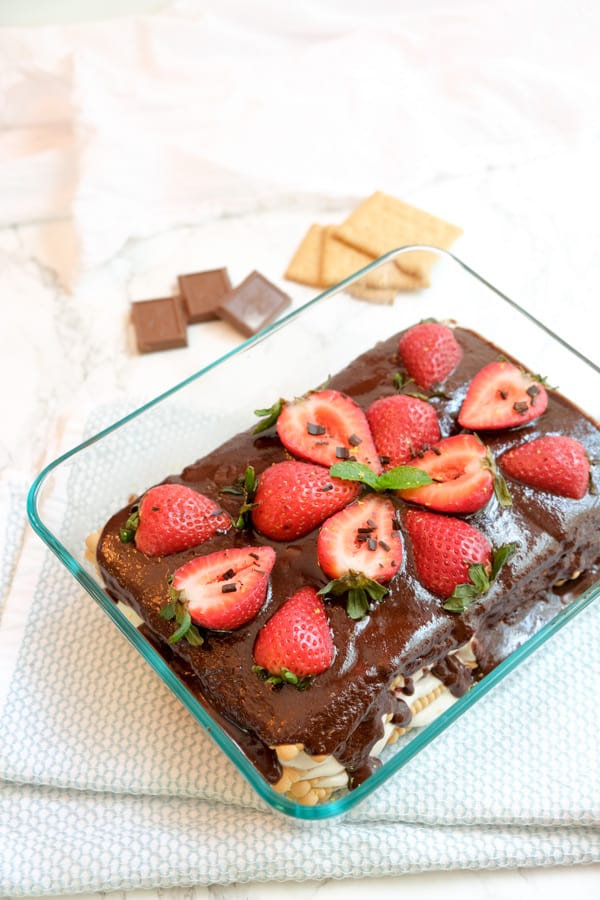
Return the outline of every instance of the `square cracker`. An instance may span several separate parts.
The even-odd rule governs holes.
[[[372,263],[376,258],[344,242],[339,236],[339,229],[335,226],[327,226],[323,229],[321,259],[321,280],[324,285],[334,285],[352,275],[357,271]],[[428,282],[419,277],[403,272],[392,262],[366,274],[361,280],[369,289],[403,291],[425,286]]]
[[[366,254],[376,258],[403,245],[422,243],[448,249],[462,233],[462,229],[382,192],[375,192],[358,206],[338,229],[338,236],[345,242]],[[397,267],[411,275],[426,279],[432,266],[437,258],[436,254],[423,251],[414,251],[400,256],[396,261]]]
[[[314,287],[327,287],[321,280],[321,263],[322,241],[324,226],[312,224],[297,249],[285,273],[286,279]]]

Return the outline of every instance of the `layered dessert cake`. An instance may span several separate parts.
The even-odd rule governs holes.
[[[379,766],[382,750],[406,731],[426,725],[598,578],[600,563],[600,502],[593,488],[593,461],[600,458],[599,426],[570,402],[489,341],[466,329],[428,321],[393,336],[361,355],[325,385],[261,411],[262,420],[120,509],[104,526],[97,542],[96,560],[110,597],[136,611],[144,635],[274,788],[303,804],[318,804],[363,782]]]

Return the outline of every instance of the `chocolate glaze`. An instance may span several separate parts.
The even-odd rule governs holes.
[[[554,611],[580,592],[577,588],[561,597],[551,586],[583,568],[597,578],[599,563],[600,500],[590,492],[580,501],[550,496],[510,480],[513,507],[501,509],[495,500],[468,519],[485,533],[494,547],[516,540],[518,549],[488,593],[464,614],[451,613],[417,581],[409,539],[403,536],[405,552],[402,568],[390,585],[390,594],[361,621],[350,620],[341,602],[327,602],[328,614],[335,645],[334,664],[302,693],[288,685],[277,688],[259,679],[252,671],[252,649],[258,631],[286,599],[303,585],[321,587],[328,581],[316,562],[317,531],[291,543],[268,541],[257,533],[231,531],[184,552],[161,558],[148,558],[118,537],[131,507],[124,507],[106,523],[99,542],[97,560],[110,596],[129,605],[144,619],[143,633],[162,652],[177,673],[269,781],[277,780],[279,771],[275,756],[268,748],[281,743],[303,743],[310,754],[332,754],[350,771],[354,785],[373,771],[369,751],[382,734],[383,714],[406,720],[401,698],[387,690],[395,675],[409,676],[423,667],[432,667],[457,696],[469,687],[471,672],[447,660],[447,654],[476,635],[483,671],[489,671],[512,646],[507,637],[511,619],[518,623],[522,640],[545,619],[539,608]],[[269,543],[278,552],[267,599],[255,620],[231,633],[206,632],[204,645],[194,648],[184,640],[171,647],[165,643],[174,626],[160,617],[159,611],[168,602],[167,577],[190,558],[225,547]],[[185,483],[214,499],[235,518],[241,498],[219,491],[241,477],[250,463],[259,475],[268,465],[288,457],[273,428],[259,437],[247,430],[166,481]],[[566,433],[582,441],[591,459],[600,457],[600,432],[596,424],[558,393],[550,391],[548,409],[540,419],[520,428],[481,435],[496,456],[512,446],[542,434]],[[375,398],[396,393],[392,376],[402,369],[397,356],[398,334],[368,351],[331,379],[329,387],[348,393],[365,409]],[[504,352],[472,332],[457,328],[455,334],[464,351],[462,361],[444,384],[444,397],[433,397],[443,437],[461,431],[455,422],[469,381],[478,370]]]

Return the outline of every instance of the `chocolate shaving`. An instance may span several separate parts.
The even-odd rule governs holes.
[[[522,414],[526,414],[529,408],[529,404],[525,401],[521,401],[513,403],[513,408],[517,413]]]
[[[348,459],[350,455],[349,451],[347,447],[336,447],[335,454],[336,454],[336,458],[341,459]]]
[[[320,490],[326,492],[333,490],[334,487],[332,483],[328,483],[326,484],[321,486]]]
[[[236,592],[237,590],[237,585],[234,583],[229,582],[231,583],[223,584],[221,588],[222,593],[229,593]]]
[[[230,568],[221,576],[222,580],[226,581],[232,578],[235,574],[235,570],[231,568]]]
[[[379,542],[379,546],[387,552],[388,551],[391,549],[389,545],[385,542],[381,540]]]
[[[351,446],[355,447],[362,443],[362,439],[357,435],[353,433],[353,434],[349,436],[348,441]]]
[[[325,426],[318,424],[309,422],[307,425],[307,432],[312,435],[321,435],[326,433],[326,429]]]
[[[377,542],[376,540],[372,538],[368,538],[367,541],[367,545],[369,550],[374,552],[377,548]]]

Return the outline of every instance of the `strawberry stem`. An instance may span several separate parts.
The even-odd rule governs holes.
[[[137,504],[132,507],[129,517],[126,521],[125,526],[121,528],[119,532],[120,540],[124,543],[128,543],[134,540],[136,532],[140,524],[139,507]]]
[[[464,612],[480,597],[487,592],[495,580],[502,567],[518,548],[516,543],[503,544],[493,552],[491,569],[489,573],[481,563],[474,563],[469,568],[470,582],[462,584],[456,586],[452,594],[443,605],[444,609],[453,612]]]
[[[279,674],[272,674],[265,668],[258,665],[254,665],[251,670],[267,683],[277,686],[285,684],[289,684],[301,691],[306,690],[310,685],[312,678],[309,676],[300,677],[285,667],[281,667]]]
[[[369,613],[370,602],[381,602],[388,593],[388,589],[376,581],[367,577],[364,573],[351,570],[345,575],[337,579],[332,580],[317,592],[320,596],[328,597],[330,595],[335,597],[347,595],[346,604],[346,611],[349,617],[355,620],[361,619]]]
[[[169,603],[159,611],[159,615],[167,621],[175,620],[179,627],[171,635],[168,640],[169,643],[176,643],[185,637],[189,644],[193,646],[199,646],[203,644],[204,640],[198,629],[192,622],[190,614],[186,603],[181,597],[180,593],[169,586],[169,595],[171,599]]]
[[[279,398],[271,407],[267,408],[254,410],[255,416],[263,417],[261,421],[257,424],[253,430],[255,434],[263,432],[275,424],[283,408],[287,401],[283,398]]]

